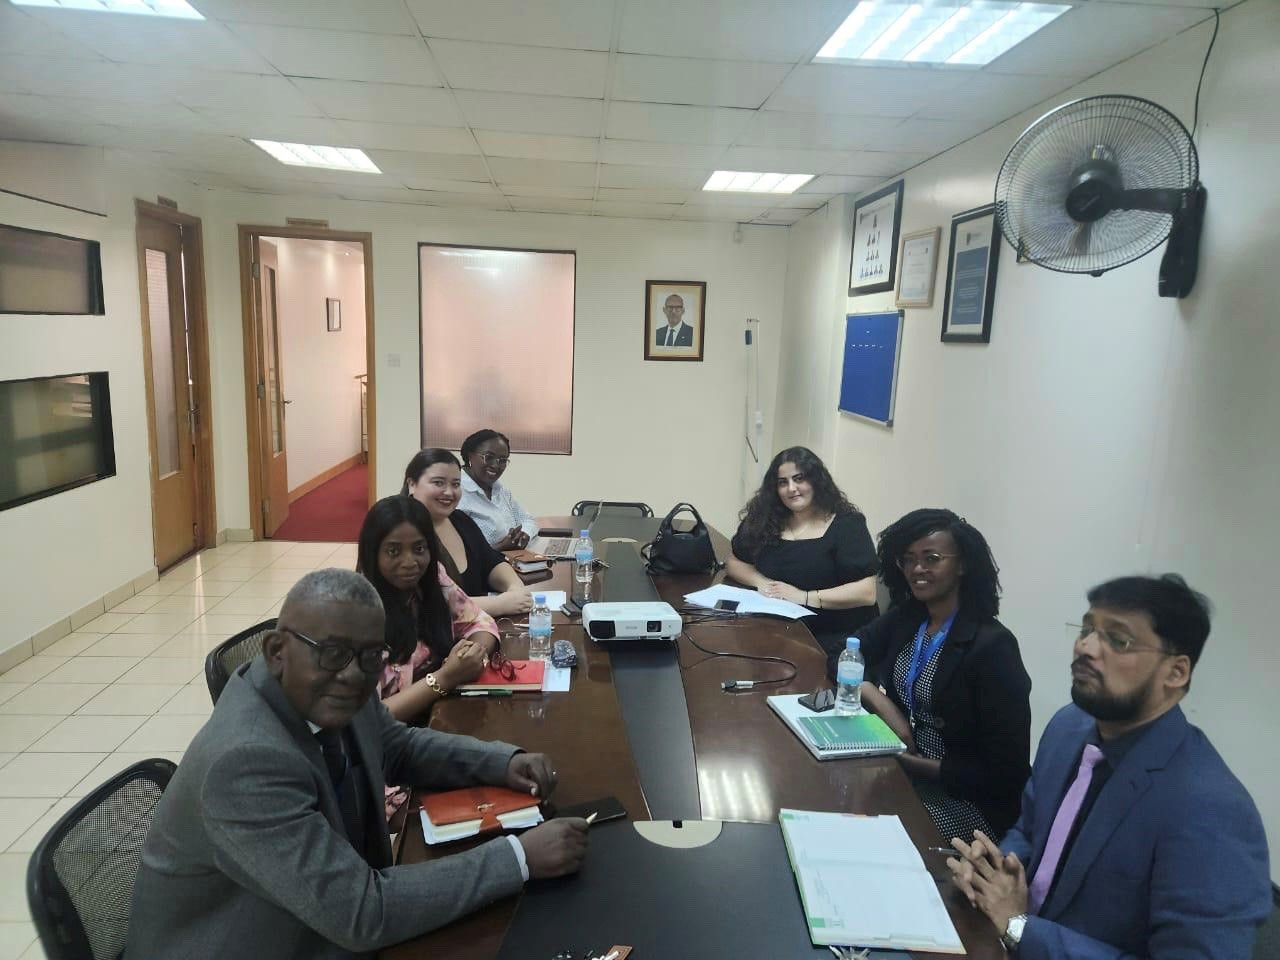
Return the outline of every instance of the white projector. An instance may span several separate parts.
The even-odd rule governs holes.
[[[614,603],[596,602],[586,604],[583,609],[582,622],[589,636],[596,640],[638,640],[645,639],[674,640],[683,630],[681,617],[669,603],[655,601]]]

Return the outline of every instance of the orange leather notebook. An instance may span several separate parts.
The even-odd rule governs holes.
[[[510,661],[515,670],[514,679],[507,679],[491,666],[486,668],[474,681],[457,686],[458,691],[496,689],[518,691],[541,690],[546,662],[541,660],[514,660]]]
[[[537,799],[528,794],[496,786],[479,786],[426,795],[422,799],[424,831],[429,842],[441,842],[504,829],[531,826],[542,821]]]

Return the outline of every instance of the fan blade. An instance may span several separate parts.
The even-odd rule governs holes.
[[[1085,256],[1089,254],[1093,227],[1093,221],[1084,221],[1077,224],[1069,244],[1069,251],[1076,256]]]
[[[1152,188],[1119,191],[1114,198],[1113,209],[1151,211],[1156,212],[1173,213],[1182,207],[1188,191],[1178,189]]]

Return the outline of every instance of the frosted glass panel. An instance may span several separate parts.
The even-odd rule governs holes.
[[[571,453],[575,255],[571,252],[542,252],[450,247],[420,245],[423,445],[457,449],[468,434],[483,427],[495,428],[510,436],[513,452]]]
[[[99,243],[4,225],[0,225],[0,313],[51,314],[103,314]]]
[[[174,369],[172,329],[169,307],[168,257],[165,251],[146,248],[145,255],[154,409],[157,448],[158,476],[164,477],[180,469],[177,396]]]
[[[277,271],[270,267],[266,267],[267,303],[264,313],[264,348],[266,352],[266,368],[271,436],[271,450],[274,455],[282,454],[284,447],[283,424],[284,411],[280,371],[280,337],[278,311]]]

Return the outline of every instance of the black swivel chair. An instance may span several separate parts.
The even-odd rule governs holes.
[[[601,514],[637,513],[640,517],[654,517],[654,511],[648,504],[641,502],[582,500],[575,504],[571,512],[572,516],[583,516],[589,513],[594,513],[598,505],[601,507]]]
[[[156,805],[177,767],[171,761],[158,758],[137,762],[83,798],[56,823],[40,842],[29,863],[27,879],[28,904],[41,942],[49,960],[117,960],[123,953],[128,932],[134,884],[141,857],[141,851]]]
[[[222,643],[208,654],[205,664],[205,675],[211,697],[215,706],[232,673],[242,665],[260,655],[266,634],[276,627],[277,618],[271,618],[241,632]]]

